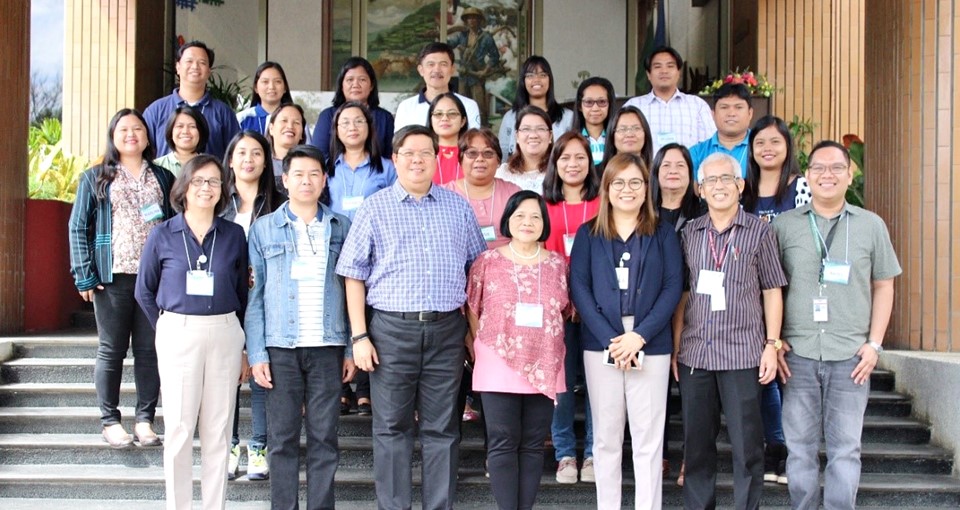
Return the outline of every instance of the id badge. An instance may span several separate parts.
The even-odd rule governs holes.
[[[304,260],[299,259],[292,261],[290,275],[292,280],[312,280],[317,278],[314,268]]]
[[[360,207],[364,199],[362,195],[358,196],[345,196],[342,201],[343,210],[348,211],[354,210]]]
[[[194,270],[186,272],[186,291],[187,295],[200,296],[213,296],[214,292],[214,274],[203,270]]]
[[[677,137],[671,132],[661,132],[656,134],[656,140],[657,144],[661,147],[668,144],[673,143],[679,143]]]
[[[825,260],[822,267],[823,277],[823,282],[847,285],[849,281],[850,269],[850,264]]]
[[[629,290],[629,267],[618,267],[615,268],[618,284],[620,290]]]
[[[711,311],[725,311],[726,309],[725,289],[722,286],[716,293],[710,294],[711,306]]]
[[[485,241],[491,242],[496,240],[496,235],[495,226],[489,226],[481,227],[481,233]]]
[[[543,328],[543,306],[539,304],[517,303],[515,310],[515,325],[523,327]]]
[[[719,271],[704,270],[700,270],[696,289],[696,293],[703,294],[713,295],[717,293],[722,293],[723,287],[724,273]]]
[[[575,234],[564,234],[563,238],[565,254],[568,258],[571,254],[574,243],[575,238]]]
[[[145,205],[140,207],[141,216],[144,222],[150,222],[163,219],[163,213],[160,205],[156,203],[151,204]]]
[[[828,322],[828,300],[825,296],[820,298],[813,298],[813,318],[814,322]]]

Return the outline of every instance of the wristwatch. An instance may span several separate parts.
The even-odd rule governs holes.
[[[877,353],[878,354],[882,353],[884,349],[883,348],[881,344],[874,341],[868,341],[868,345],[874,349]]]
[[[780,351],[782,348],[783,344],[782,340],[778,338],[779,339],[766,339],[765,344],[766,345],[772,345],[776,351]]]

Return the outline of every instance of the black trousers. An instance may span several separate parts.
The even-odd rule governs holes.
[[[725,371],[693,370],[687,366],[679,364],[686,468],[683,490],[684,508],[689,509],[712,509],[716,507],[715,487],[716,483],[717,451],[716,443],[720,430],[721,408],[725,417],[732,450],[735,509],[752,510],[759,508],[763,479],[763,429],[760,408],[761,387],[758,381],[758,368]]]
[[[483,399],[485,408],[488,449],[487,457],[493,495],[500,510],[521,510],[533,508],[539,487],[544,464],[544,441],[549,433],[553,415],[553,401],[542,394],[519,394],[484,392]]]

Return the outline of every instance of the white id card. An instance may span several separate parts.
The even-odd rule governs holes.
[[[813,318],[814,322],[828,322],[828,299],[825,297],[821,297],[819,298],[813,298]]]
[[[203,270],[191,270],[186,273],[186,292],[188,295],[201,296],[214,296],[214,274]]]
[[[674,133],[670,132],[660,132],[656,134],[656,140],[657,144],[661,147],[668,144],[673,143],[679,143],[679,141]]]
[[[142,218],[145,222],[149,222],[157,220],[161,220],[163,217],[163,213],[160,205],[156,203],[151,204],[142,206],[140,210]]]
[[[575,234],[564,234],[563,238],[565,254],[568,258],[571,254],[574,243],[575,238]]]
[[[716,293],[710,294],[711,304],[711,311],[725,311],[726,309],[725,289],[722,286]]]
[[[481,227],[481,233],[485,241],[490,242],[496,240],[496,235],[495,226],[489,226]]]
[[[315,268],[309,264],[304,260],[297,259],[292,262],[290,275],[292,280],[312,280],[317,278]]]
[[[825,260],[823,263],[823,281],[825,282],[846,285],[849,283],[850,265],[842,262],[836,262]]]
[[[515,324],[518,326],[527,327],[542,328],[543,324],[543,306],[540,304],[517,303],[515,309]]]
[[[629,290],[629,267],[618,267],[615,268],[618,284],[620,290]]]
[[[342,201],[343,210],[348,211],[354,210],[360,207],[364,199],[362,195],[358,196],[345,196]]]
[[[696,293],[703,294],[713,295],[718,293],[722,294],[724,274],[723,272],[706,270],[700,270],[696,289]]]

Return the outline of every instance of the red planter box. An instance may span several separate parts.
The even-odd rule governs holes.
[[[24,329],[28,332],[63,330],[71,326],[71,315],[84,305],[75,287],[70,272],[68,230],[68,222],[72,207],[70,203],[52,200],[30,200],[26,201],[24,264]]]

